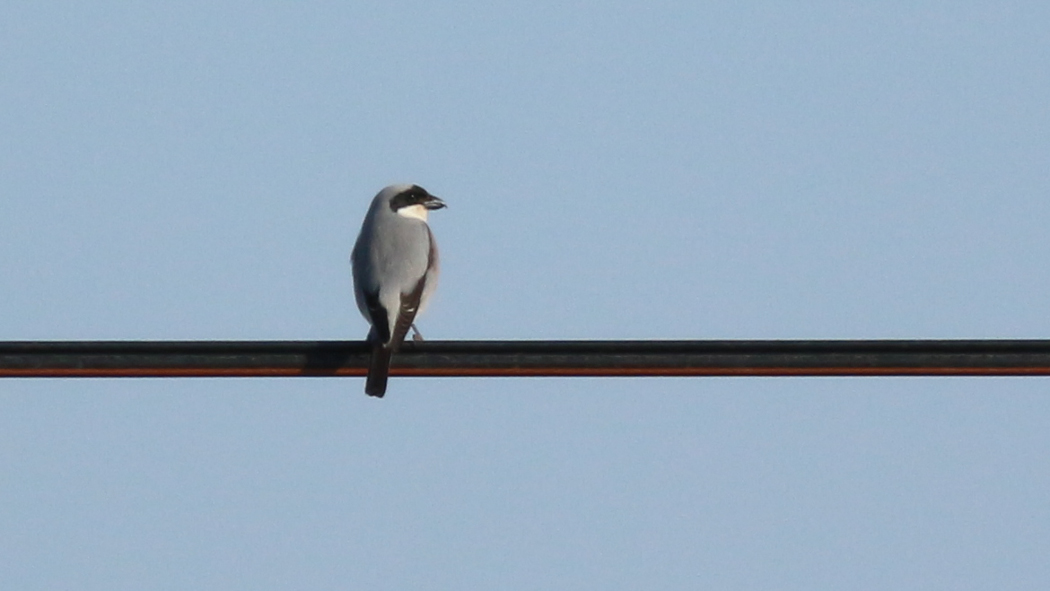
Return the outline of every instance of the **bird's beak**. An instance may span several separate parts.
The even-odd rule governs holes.
[[[446,203],[441,199],[433,195],[429,195],[423,203],[424,207],[428,210],[435,210],[447,207]]]

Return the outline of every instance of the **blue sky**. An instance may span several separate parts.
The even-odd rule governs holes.
[[[353,303],[347,255],[374,192],[390,182],[417,182],[450,203],[431,219],[443,256],[442,285],[419,326],[430,339],[702,338],[1050,338],[1046,232],[1050,219],[1050,8],[1036,2],[722,3],[181,3],[103,2],[0,5],[0,339],[359,339],[368,332]],[[13,380],[0,381],[0,578],[17,589],[428,589],[503,588],[1044,589],[1050,580],[1049,398],[1045,379],[394,379],[384,400],[366,399],[361,379]]]

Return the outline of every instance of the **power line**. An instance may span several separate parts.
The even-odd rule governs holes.
[[[558,376],[622,377],[637,376],[1050,376],[1050,340],[777,340],[651,341],[444,341],[406,342],[394,359],[390,375],[437,377],[525,377]],[[58,341],[14,342],[0,342],[0,377],[261,377],[364,376],[371,347],[360,341]]]

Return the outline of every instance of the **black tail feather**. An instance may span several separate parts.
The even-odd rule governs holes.
[[[386,390],[391,356],[391,349],[380,344],[373,345],[371,358],[365,386],[365,391],[368,395],[380,398],[384,396]]]

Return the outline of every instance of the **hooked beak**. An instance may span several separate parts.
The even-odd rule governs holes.
[[[430,194],[422,204],[428,210],[435,210],[447,207],[444,201],[437,197]]]

